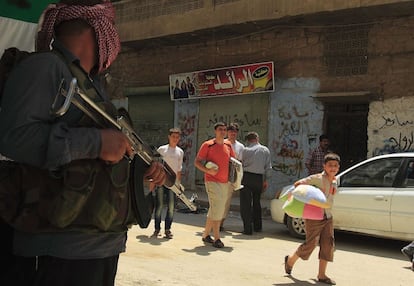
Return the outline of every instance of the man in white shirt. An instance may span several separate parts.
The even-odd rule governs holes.
[[[165,237],[169,239],[173,237],[171,230],[171,227],[173,219],[175,200],[175,195],[173,191],[164,186],[156,188],[156,204],[154,218],[155,216],[155,230],[152,236],[156,238],[159,234],[161,229],[161,215],[164,205],[164,201],[167,206],[167,210],[165,218]],[[176,128],[169,129],[168,144],[160,146],[157,151],[160,153],[163,159],[172,169],[176,174],[176,179],[178,186],[181,179],[181,175],[184,152],[181,148],[177,146],[180,139],[181,133],[180,129]]]
[[[239,125],[236,123],[230,123],[228,127],[227,128],[227,141],[231,144],[237,160],[242,161],[242,150],[244,149],[244,145],[238,141],[237,140],[239,129]],[[230,208],[232,197],[234,190],[233,188],[229,188],[228,196],[227,196],[224,215],[220,225],[220,230],[223,231],[224,229],[223,225],[226,218],[230,209]]]

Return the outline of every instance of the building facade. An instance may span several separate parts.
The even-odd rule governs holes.
[[[201,143],[214,134],[212,126],[216,121],[237,122],[241,125],[240,142],[248,131],[258,131],[261,143],[268,146],[272,154],[273,173],[266,196],[270,198],[283,186],[307,175],[304,162],[309,151],[317,146],[319,134],[326,133],[331,138],[333,150],[341,155],[343,169],[368,157],[385,153],[414,150],[414,119],[411,113],[414,106],[414,1],[282,1],[260,0],[150,0],[146,1],[120,1],[115,3],[117,10],[117,26],[120,32],[123,49],[111,70],[114,86],[114,97],[128,97],[129,108],[137,130],[147,142],[156,146],[166,143],[168,129],[175,125],[184,131],[181,146],[185,151],[183,182],[190,189],[203,180],[192,164]],[[220,97],[171,101],[169,76],[174,74],[270,61],[274,63],[275,90],[271,92]]]

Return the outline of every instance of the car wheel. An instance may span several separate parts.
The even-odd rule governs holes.
[[[295,237],[304,239],[305,237],[305,223],[303,219],[299,218],[293,218],[289,216],[287,216],[287,227],[289,231],[290,234]]]

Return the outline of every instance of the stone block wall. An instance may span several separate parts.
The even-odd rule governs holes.
[[[326,63],[326,43],[325,39],[326,31],[325,27],[280,27],[258,34],[249,35],[225,40],[216,40],[213,33],[208,41],[178,46],[160,46],[149,49],[143,49],[139,50],[127,49],[121,53],[111,70],[117,85],[126,86],[163,86],[168,85],[168,78],[170,74],[265,61],[275,61],[275,76],[279,78],[304,77],[318,78],[321,84],[319,92],[370,91],[383,99],[388,98],[414,95],[414,76],[411,68],[414,50],[414,39],[411,34],[414,29],[414,17],[407,17],[398,19],[384,20],[370,25],[368,29],[367,58],[367,70],[365,74],[351,74],[340,76],[331,73]],[[344,58],[344,65],[355,65],[354,61],[351,55]],[[358,25],[353,28],[358,32]]]

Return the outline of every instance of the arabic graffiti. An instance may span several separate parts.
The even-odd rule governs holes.
[[[308,133],[310,129],[308,122],[305,118],[308,116],[308,112],[304,112],[303,114],[299,114],[296,106],[291,107],[293,111],[293,118],[291,113],[285,111],[286,106],[282,106],[278,111],[279,118],[281,119],[281,128],[279,132],[279,138],[286,136],[298,135]]]
[[[412,131],[405,135],[404,135],[400,132],[398,136],[396,137],[391,136],[393,137],[388,138],[383,141],[384,145],[382,147],[376,148],[374,149],[372,154],[374,156],[399,152],[410,152],[414,151],[414,131]]]
[[[277,171],[289,176],[293,176],[299,178],[303,169],[302,165],[302,161],[304,156],[303,150],[299,149],[299,144],[296,140],[292,139],[288,136],[285,136],[282,141],[273,140],[272,145],[272,149],[278,160],[272,164],[273,170]]]
[[[230,123],[231,122],[238,123],[240,127],[241,128],[245,128],[255,126],[260,126],[262,121],[262,119],[258,117],[254,118],[249,118],[249,114],[245,113],[240,117],[237,113],[232,115],[217,115],[216,113],[212,113],[214,114],[209,118],[208,117],[208,122],[206,128],[210,128],[213,127],[215,123],[220,122]]]
[[[396,114],[391,117],[387,117],[383,116],[381,117],[385,120],[384,121],[383,125],[378,129],[382,129],[387,127],[391,127],[395,125],[402,127],[402,126],[413,125],[414,123],[414,121],[412,120],[406,120],[401,121]]]
[[[281,105],[277,107],[276,120],[280,127],[275,133],[276,137],[272,142],[272,149],[275,159],[272,165],[273,170],[290,177],[300,178],[303,175],[305,150],[304,152],[303,146],[308,146],[314,141],[312,140],[306,141],[306,138],[312,138],[315,136],[311,129],[309,121],[309,115],[311,114],[311,110],[306,110],[306,108],[299,108],[294,104],[292,105]]]
[[[301,173],[303,169],[301,161],[297,160],[296,160],[291,163],[292,164],[287,164],[284,162],[277,163],[272,165],[272,169],[276,171],[278,171],[288,176],[299,178],[301,177]]]

